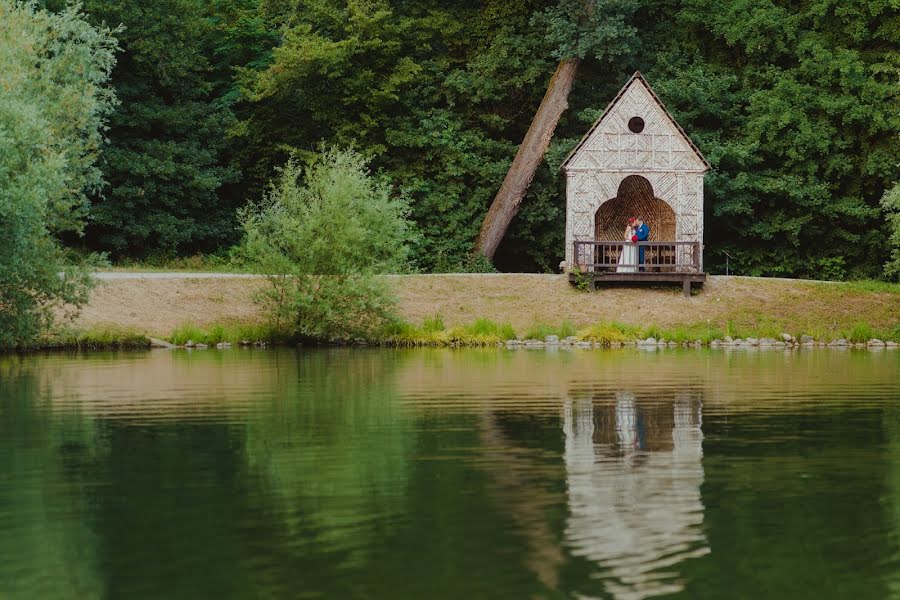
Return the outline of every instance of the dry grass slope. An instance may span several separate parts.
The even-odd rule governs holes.
[[[470,325],[481,317],[509,324],[521,335],[537,324],[558,325],[566,321],[578,329],[605,321],[645,327],[655,325],[665,328],[702,324],[740,330],[801,332],[824,338],[865,323],[878,330],[889,330],[900,324],[900,286],[824,283],[793,280],[732,277],[711,277],[702,292],[689,299],[682,298],[680,288],[617,288],[588,293],[575,290],[563,276],[519,274],[417,275],[391,277],[400,301],[400,317],[415,324],[439,314],[448,328]],[[219,323],[256,321],[261,315],[252,300],[253,292],[266,282],[252,279],[135,279],[101,282],[90,305],[85,308],[76,326],[87,327],[108,323],[143,331],[152,336],[165,337],[187,322],[202,327]]]

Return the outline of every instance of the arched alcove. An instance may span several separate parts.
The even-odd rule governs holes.
[[[676,220],[673,208],[665,201],[655,197],[651,183],[645,178],[638,175],[629,175],[623,179],[619,185],[616,197],[608,200],[602,204],[595,214],[595,239],[599,241],[621,241],[628,217],[642,217],[650,227],[650,241],[665,240],[675,240]]]

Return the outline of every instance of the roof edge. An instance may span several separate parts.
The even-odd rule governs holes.
[[[625,92],[636,80],[640,82],[674,125],[696,155],[708,170],[712,168],[710,164],[664,104],[640,71],[635,71],[611,101],[574,148],[570,152],[560,166],[560,170],[565,170],[566,167],[609,113],[610,109],[617,103]]]

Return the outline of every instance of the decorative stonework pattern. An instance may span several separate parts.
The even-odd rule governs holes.
[[[638,175],[647,179],[653,187],[654,196],[668,203],[676,214],[676,241],[703,241],[703,175],[708,167],[669,115],[653,96],[642,77],[635,75],[619,95],[618,100],[609,107],[587,138],[564,165],[567,182],[566,259],[570,265],[574,264],[573,241],[594,239],[594,216],[602,204],[616,197],[620,182],[629,175]],[[643,118],[645,125],[640,134],[628,130],[628,120],[635,116]],[[680,260],[690,262],[689,249],[684,249]]]

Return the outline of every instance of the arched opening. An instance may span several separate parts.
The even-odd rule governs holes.
[[[667,202],[655,197],[651,183],[645,178],[638,175],[631,175],[624,178],[619,186],[616,197],[605,201],[595,214],[595,239],[599,241],[622,241],[628,217],[641,217],[650,227],[649,241],[675,241],[676,222],[674,210]]]

